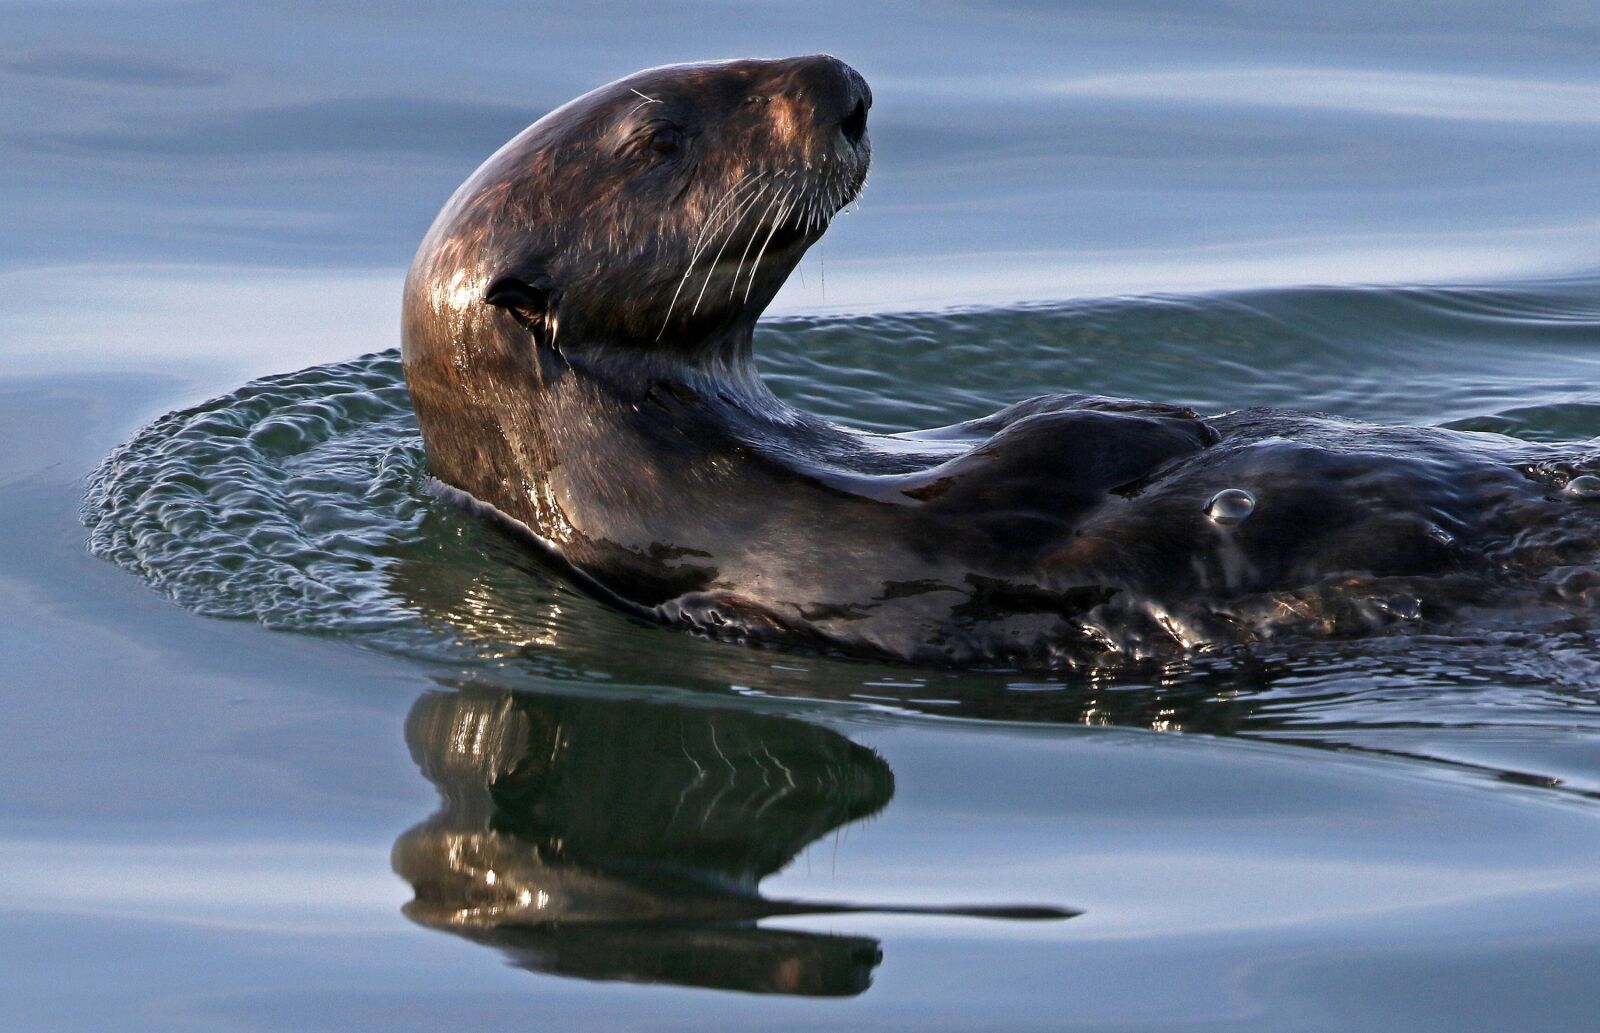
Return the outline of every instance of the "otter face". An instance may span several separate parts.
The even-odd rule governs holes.
[[[538,121],[484,165],[440,218],[445,237],[433,245],[452,259],[431,269],[430,280],[483,285],[474,301],[503,309],[530,330],[553,340],[692,352],[751,325],[834,214],[860,192],[871,156],[865,121],[872,97],[863,77],[835,57],[816,57],[676,66],[644,71],[583,96]]]

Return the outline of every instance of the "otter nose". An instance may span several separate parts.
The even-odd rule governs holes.
[[[840,123],[840,131],[851,144],[858,144],[865,134],[866,128],[867,107],[866,100],[862,98],[857,100],[855,105]]]
[[[872,103],[871,91],[863,77],[848,64],[830,55],[820,55],[804,60],[807,84],[815,102],[817,117],[824,125],[835,127],[851,145],[859,145],[866,133],[867,115]]]

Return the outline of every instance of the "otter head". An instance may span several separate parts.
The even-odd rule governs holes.
[[[834,214],[860,192],[870,157],[865,120],[872,96],[862,76],[832,56],[674,66],[644,71],[589,93],[547,115],[500,150],[462,187],[442,212],[419,253],[408,284],[407,357],[410,365],[418,316],[453,339],[434,343],[471,353],[485,332],[512,333],[517,327],[556,349],[642,352],[695,361],[747,346],[754,321]]]

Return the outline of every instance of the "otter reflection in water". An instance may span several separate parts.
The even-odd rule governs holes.
[[[417,922],[498,947],[523,967],[564,975],[775,993],[848,996],[865,990],[881,954],[873,939],[761,928],[763,917],[874,911],[1004,918],[1066,918],[1076,913],[1056,908],[875,906],[765,898],[757,885],[826,833],[883,809],[894,793],[893,775],[880,756],[832,731],[794,719],[735,710],[641,702],[541,696],[476,687],[427,694],[415,705],[405,730],[414,758],[444,799],[438,814],[401,836],[393,851],[394,868],[416,891],[404,912]]]

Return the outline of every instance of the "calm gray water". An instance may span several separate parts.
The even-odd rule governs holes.
[[[1600,646],[1587,619],[1386,636],[1096,677],[927,671],[740,649],[636,624],[555,582],[504,539],[430,498],[396,356],[399,277],[443,197],[504,139],[563,99],[638,67],[692,58],[834,51],[872,82],[875,170],[863,201],[808,258],[759,338],[764,372],[784,397],[837,419],[884,430],[949,423],[1031,394],[1070,389],[1186,403],[1211,412],[1263,403],[1562,442],[1600,437],[1600,9],[1588,4],[931,3],[893,14],[855,5],[519,5],[0,3],[0,486],[0,624],[9,717],[0,727],[0,1028],[24,1030],[595,1029],[1591,1030],[1600,1004]]]

